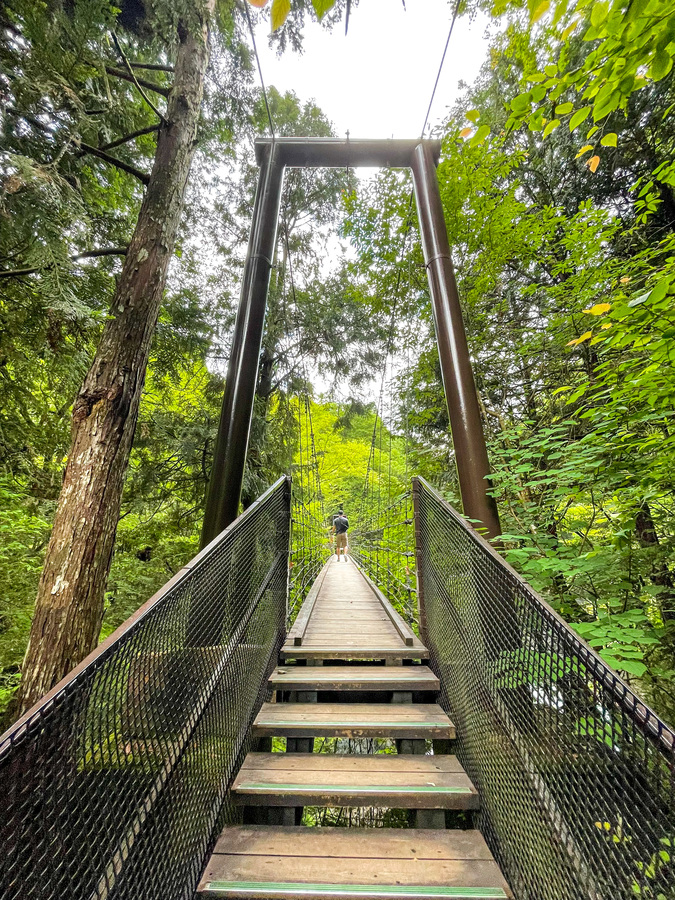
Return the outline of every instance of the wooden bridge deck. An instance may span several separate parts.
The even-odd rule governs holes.
[[[380,900],[453,898],[504,900],[513,897],[482,836],[477,831],[446,828],[446,813],[477,809],[480,797],[456,757],[446,752],[455,734],[454,725],[434,699],[440,682],[423,662],[429,651],[352,561],[345,563],[332,558],[320,572],[281,651],[282,660],[269,680],[274,702],[264,703],[252,727],[259,746],[245,760],[232,787],[232,799],[243,808],[243,824],[226,827],[200,881],[198,896],[212,898],[263,898],[325,900]],[[406,810],[415,829],[314,827],[301,825],[304,807],[370,807]],[[325,751],[343,746],[345,738],[371,738],[375,752],[334,753]],[[286,752],[269,752],[271,737],[286,739]],[[322,738],[319,753],[314,753],[314,737]]]
[[[282,649],[282,657],[286,659],[342,659],[347,655],[352,659],[419,659],[428,657],[428,652],[419,639],[376,589],[363,575],[351,560],[337,562],[337,557],[332,557],[319,575]]]

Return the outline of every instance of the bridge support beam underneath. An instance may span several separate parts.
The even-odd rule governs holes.
[[[207,496],[201,543],[202,549],[237,517],[243,479],[257,377],[270,276],[275,249],[284,167],[278,147],[272,142],[263,148],[260,160],[260,171],[239,306],[236,319],[226,383]]]
[[[489,495],[489,464],[478,401],[449,244],[432,148],[428,142],[419,142],[412,155],[412,171],[423,249],[430,288],[443,382],[448,408],[464,515],[482,523],[489,537],[497,537],[501,532],[496,503]]]

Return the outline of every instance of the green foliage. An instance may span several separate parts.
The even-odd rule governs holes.
[[[672,355],[675,209],[668,171],[675,151],[675,132],[667,113],[675,98],[672,73],[629,91],[622,106],[601,116],[594,95],[578,103],[573,81],[565,81],[567,69],[595,79],[598,44],[562,39],[552,25],[531,29],[529,14],[509,6],[503,33],[495,35],[490,63],[446,122],[439,180],[457,273],[509,561],[667,718],[673,719],[672,686],[675,675],[675,511],[671,481],[674,467],[672,424],[675,378]],[[458,504],[453,455],[419,245],[413,240],[401,251],[409,188],[405,180],[388,172],[350,199],[346,230],[359,250],[358,272],[401,318],[396,340],[406,361],[400,379],[398,417],[411,445],[412,470],[425,475]],[[595,116],[598,122],[580,154],[575,129]],[[386,274],[387,267],[399,274],[405,299],[399,308]],[[619,4],[608,8],[608,16],[620,16]],[[521,83],[534,72],[525,97]]]
[[[270,17],[272,31],[275,31],[282,27],[288,18],[292,8],[291,4],[291,0],[272,0]],[[319,20],[323,19],[326,14],[336,5],[336,0],[311,0],[311,7]],[[267,5],[268,0],[247,0],[252,7],[260,8]],[[301,3],[296,3],[296,11],[304,11],[305,4]]]
[[[0,707],[4,706],[16,682],[26,642],[39,575],[70,440],[70,408],[88,368],[106,315],[124,252],[134,228],[143,192],[141,180],[114,165],[114,158],[142,173],[148,173],[155,153],[157,117],[135,86],[115,73],[125,69],[117,45],[130,60],[160,67],[135,72],[163,92],[170,87],[179,15],[192,22],[194,3],[113,4],[105,0],[69,3],[9,2],[4,4],[0,40],[3,98],[0,198],[0,448],[2,488],[0,565],[4,576],[0,620]],[[218,413],[223,381],[205,370],[205,361],[228,307],[223,297],[206,290],[209,280],[195,269],[196,249],[185,230],[157,331],[128,484],[107,603],[104,633],[109,633],[193,553],[206,476],[204,463]],[[217,143],[219,167],[245,111],[250,112],[249,68],[230,10],[219,10],[220,31],[212,36],[220,57],[209,73],[197,166],[216,166],[209,155]],[[112,163],[89,153],[86,147],[107,147]],[[162,94],[152,94],[161,108]]]
[[[511,125],[526,121],[538,127],[539,113],[547,115],[554,106],[557,115],[571,115],[570,130],[574,130],[591,115],[595,123],[602,121],[616,109],[626,110],[631,94],[644,88],[647,83],[660,81],[670,73],[675,55],[675,30],[668,0],[648,0],[638,3],[621,1],[592,3],[587,0],[558,0],[550,20],[546,20],[543,30],[547,34],[552,52],[540,62],[537,69],[524,71],[524,81],[536,86],[510,99]],[[530,10],[530,25],[542,19],[552,5],[545,1]],[[588,45],[580,65],[574,51],[579,39]],[[496,11],[504,10],[505,5],[520,7],[521,3],[505,4],[500,0],[492,7]],[[562,96],[574,96],[574,102],[558,103]]]

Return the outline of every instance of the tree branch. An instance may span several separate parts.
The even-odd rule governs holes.
[[[170,89],[140,78],[136,78],[134,74],[118,68],[110,66],[105,66],[105,71],[110,75],[135,84],[139,89],[146,100],[158,116],[162,114],[149,101],[142,90],[143,87],[165,97],[169,97]]]
[[[76,261],[80,259],[105,257],[108,256],[125,256],[129,247],[124,247],[116,247],[96,249],[76,254],[70,257],[71,260]]]
[[[136,139],[138,137],[155,132],[159,131],[160,126],[156,124],[142,129],[103,145],[97,148],[102,151],[106,151],[114,148],[118,146]]]
[[[140,136],[159,131],[160,125],[156,124],[136,131],[96,148],[99,152],[104,152],[126,143],[130,142]],[[80,150],[77,155],[81,156],[85,155],[90,151],[86,150]]]
[[[111,164],[136,177],[146,186],[149,181],[149,175],[113,156],[109,155],[105,151],[130,141],[142,135],[154,132],[159,130],[160,125],[152,125],[97,148],[80,141],[80,150],[76,155],[80,157],[88,154],[93,155]],[[53,133],[49,127],[32,116],[13,107],[7,107],[6,111],[15,116],[23,119],[35,127],[53,136]]]
[[[171,66],[159,64],[136,62],[130,62],[129,65],[134,69],[140,69],[165,72],[174,73],[175,69]]]
[[[147,186],[150,180],[150,176],[144,172],[103,151],[102,149],[94,147],[83,142],[80,142],[80,147],[82,152],[96,157],[106,162],[115,166],[125,172],[134,176]]]
[[[124,256],[127,252],[128,247],[113,247],[87,251],[68,257],[72,261],[76,261],[81,259],[102,257],[109,256]],[[0,270],[0,279],[11,277],[21,277],[37,273],[52,266],[47,266],[9,270]]]

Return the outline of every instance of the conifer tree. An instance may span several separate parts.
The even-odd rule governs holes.
[[[154,162],[136,224],[98,348],[73,407],[72,440],[54,524],[39,587],[19,695],[19,711],[25,711],[87,655],[97,643],[103,612],[103,601],[119,514],[123,485],[134,434],[152,337],[161,305],[169,262],[172,256],[183,205],[185,190],[195,148],[208,56],[208,27],[215,0],[198,0],[176,24],[177,46],[173,78],[166,109],[160,119]],[[129,64],[128,75],[139,88],[140,81]]]

